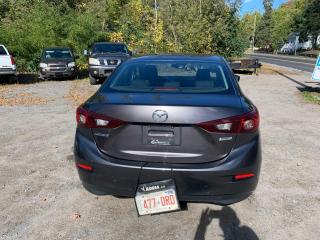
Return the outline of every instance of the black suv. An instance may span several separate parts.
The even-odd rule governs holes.
[[[75,58],[76,58],[70,48],[45,48],[40,58],[40,65],[39,63],[40,71],[40,79],[44,79],[65,78],[70,78],[72,79],[76,77],[76,69]]]
[[[112,71],[118,67],[122,62],[127,60],[132,56],[132,52],[128,50],[127,46],[122,43],[104,42],[100,42],[94,44],[92,48],[92,52],[88,53],[87,49],[84,52],[85,55],[89,55],[89,73],[90,83],[93,85],[98,83],[102,83],[105,79],[111,75]]]

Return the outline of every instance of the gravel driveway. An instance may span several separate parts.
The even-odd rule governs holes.
[[[242,75],[240,84],[245,94],[253,100],[260,110],[261,118],[261,130],[263,145],[263,163],[260,181],[256,193],[248,199],[228,207],[221,207],[209,204],[199,204],[189,203],[187,211],[138,218],[133,199],[120,199],[109,196],[97,197],[87,192],[82,188],[74,165],[72,151],[75,128],[75,105],[97,89],[89,85],[87,81],[56,81],[22,85],[1,86],[0,114],[0,239],[135,239],[247,239],[319,239],[320,233],[320,116],[320,106],[305,103],[296,87],[300,85],[291,79],[304,83],[308,81],[308,76],[303,73],[285,71],[280,74],[271,71],[267,71],[257,76]],[[22,102],[13,99],[22,97],[26,97]]]

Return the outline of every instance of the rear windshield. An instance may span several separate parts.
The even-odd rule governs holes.
[[[47,59],[51,59],[68,58],[72,58],[72,54],[70,50],[66,49],[67,50],[62,50],[58,49],[56,50],[45,50],[44,53],[44,58]]]
[[[3,47],[1,45],[0,47],[0,55],[7,55],[7,53]]]
[[[211,62],[191,61],[147,61],[145,62],[128,62],[121,65],[109,80],[104,88],[105,91],[134,92],[170,92],[193,93],[209,93],[234,94],[234,90],[227,73],[227,69],[223,65]]]
[[[127,53],[127,49],[125,45],[117,44],[98,44],[93,47],[93,53],[123,53]]]

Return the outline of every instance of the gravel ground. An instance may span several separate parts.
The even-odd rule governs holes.
[[[320,239],[320,179],[319,175],[320,145],[320,105],[306,104],[296,88],[302,85],[292,80],[308,85],[309,77],[304,73],[285,71],[281,74],[270,71],[263,71],[259,76],[242,75],[240,84],[245,94],[253,100],[260,110],[263,154],[263,165],[258,189],[249,199],[228,207],[221,207],[209,204],[188,204],[188,211],[184,211],[154,216],[137,217],[135,206],[132,199],[120,199],[109,196],[97,197],[85,191],[80,184],[73,160],[72,151],[75,128],[75,105],[98,88],[89,85],[87,81],[56,81],[22,85],[0,86],[1,98],[7,99],[0,102],[0,221],[0,239],[163,239],[300,239]],[[21,96],[22,92],[26,98],[33,97],[33,101],[13,101],[8,99]]]

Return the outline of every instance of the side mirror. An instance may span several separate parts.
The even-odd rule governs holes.
[[[86,48],[83,52],[84,57],[85,56],[88,56],[89,54],[88,50]]]
[[[240,80],[240,76],[238,75],[234,75],[235,79],[239,82]]]
[[[133,54],[133,52],[129,50],[128,53],[131,57]]]

